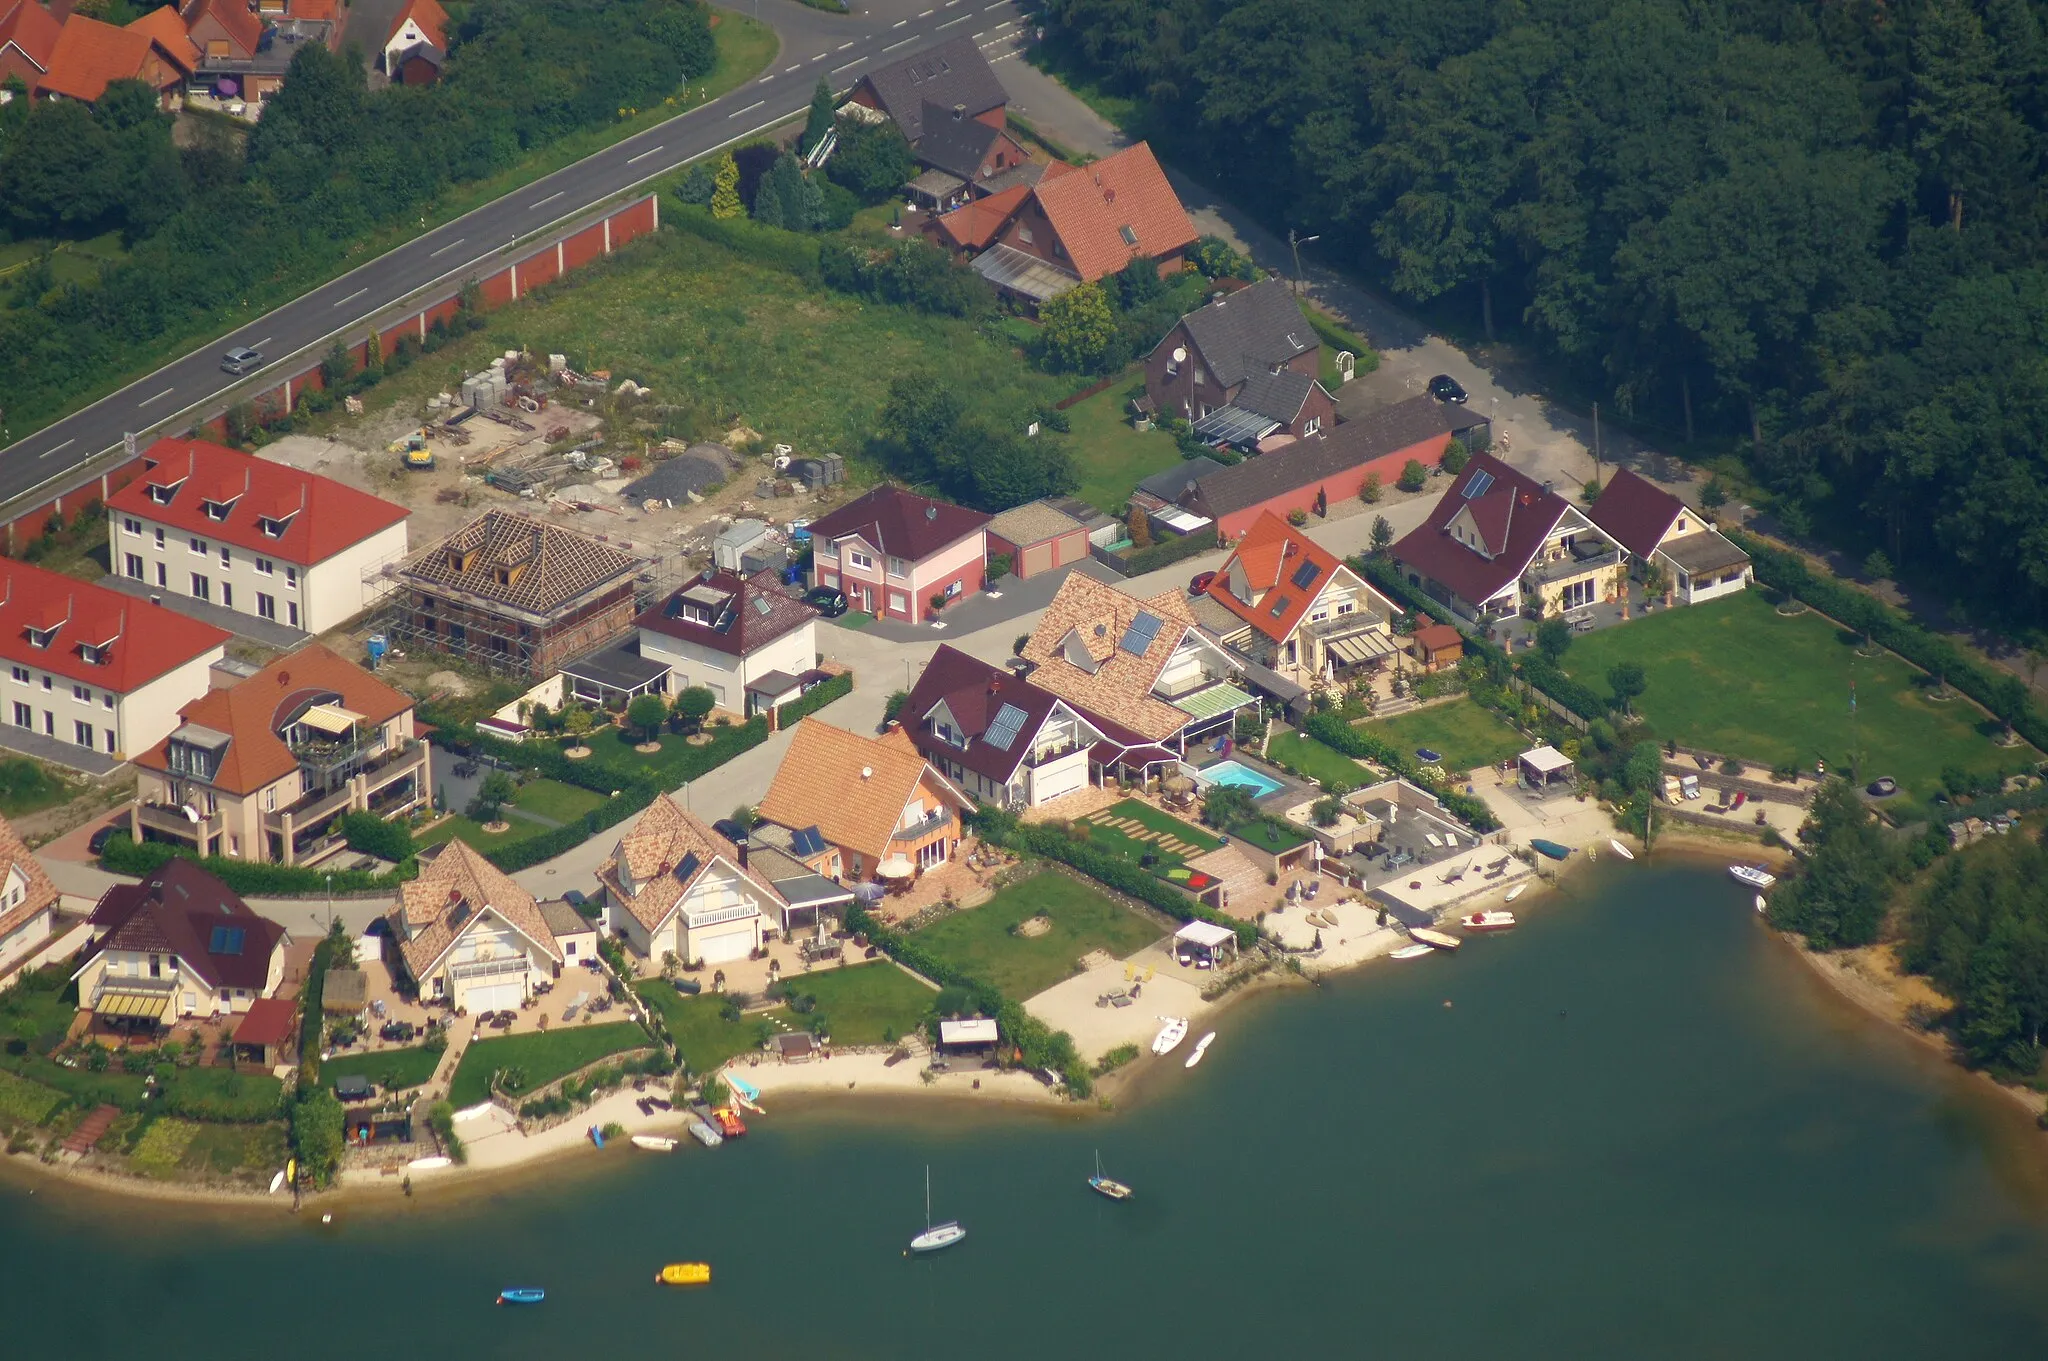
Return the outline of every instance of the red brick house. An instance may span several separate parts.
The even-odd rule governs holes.
[[[36,91],[47,72],[63,25],[35,0],[14,0],[10,9],[7,0],[0,0],[0,87],[11,79],[18,80],[32,93]]]
[[[851,609],[902,622],[920,623],[938,612],[931,603],[935,596],[944,603],[981,591],[985,583],[988,515],[885,485],[813,521],[809,527],[814,553],[812,584],[843,590]]]
[[[111,82],[127,79],[139,80],[156,90],[167,108],[189,72],[147,32],[114,26],[74,14],[66,20],[51,52],[49,67],[34,92],[40,98],[66,98],[88,103],[97,101]]]
[[[1321,342],[1284,281],[1271,278],[1223,295],[1181,318],[1146,358],[1146,397],[1155,413],[1195,422],[1236,399],[1251,376],[1288,370],[1315,381],[1319,372]]]

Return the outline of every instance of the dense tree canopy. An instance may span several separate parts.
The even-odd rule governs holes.
[[[1903,961],[1910,969],[1926,974],[1939,990],[1958,1004],[1956,1034],[1971,1062],[2004,1072],[2031,1074],[2039,1064],[2042,1029],[2048,1022],[2048,853],[2034,837],[2012,836],[1984,844],[1942,862],[1907,914]]]
[[[1535,342],[1644,426],[1739,449],[1793,530],[1815,526],[2019,627],[2048,624],[2048,471],[2039,440],[2048,405],[2048,196],[2040,193],[2048,137],[2048,0],[1165,0],[1048,0],[1052,58],[1144,103],[1144,133],[1277,225],[1324,235],[1319,247],[1406,295]]]

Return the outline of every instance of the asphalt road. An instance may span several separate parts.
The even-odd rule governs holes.
[[[730,6],[772,25],[781,39],[781,52],[762,76],[735,91],[592,155],[425,234],[172,362],[84,409],[0,451],[0,503],[59,480],[123,443],[124,434],[178,429],[181,421],[218,403],[229,390],[251,380],[223,373],[219,355],[232,345],[254,347],[279,371],[286,359],[366,322],[415,291],[486,268],[517,242],[702,155],[765,130],[805,108],[820,76],[844,92],[868,70],[965,31],[989,42],[1014,31],[1020,15],[1008,0],[879,0],[848,17],[825,13],[788,0],[759,0]]]

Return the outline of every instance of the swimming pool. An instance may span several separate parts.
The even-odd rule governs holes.
[[[1285,788],[1282,784],[1234,760],[1226,760],[1197,771],[1198,779],[1205,785],[1225,785],[1243,788],[1256,800]]]

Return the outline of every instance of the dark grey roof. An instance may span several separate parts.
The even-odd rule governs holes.
[[[1038,184],[1048,169],[1047,163],[1036,161],[1027,161],[980,182],[980,186],[990,196],[1017,185],[1034,186]]]
[[[1691,575],[1700,575],[1746,565],[1751,561],[1745,552],[1717,531],[1710,530],[1704,533],[1688,535],[1664,546],[1659,551],[1679,568]]]
[[[1236,291],[1186,315],[1181,322],[1208,369],[1227,390],[1255,373],[1264,371],[1318,347],[1319,339],[1282,280],[1272,278]]]
[[[1313,378],[1291,369],[1284,369],[1277,373],[1260,372],[1249,375],[1242,390],[1231,404],[1285,424],[1292,423],[1299,415],[1316,382]]]
[[[648,684],[667,673],[667,665],[641,656],[637,636],[596,650],[565,664],[561,669],[568,675],[621,691],[632,691]]]
[[[961,105],[968,119],[1007,104],[1007,94],[973,38],[964,34],[873,71],[865,80],[883,111],[895,121],[907,139],[916,144],[923,134],[923,106],[928,101],[948,109]]]
[[[1215,519],[1450,432],[1444,404],[1423,395],[1374,411],[1359,419],[1340,424],[1332,431],[1199,478],[1194,504]]]
[[[1203,456],[1196,456],[1143,479],[1136,485],[1136,489],[1166,502],[1175,503],[1201,478],[1226,466],[1219,461]]]
[[[924,164],[950,173],[968,182],[974,182],[984,159],[1001,134],[997,129],[979,121],[954,107],[927,100],[922,105],[922,123],[924,134],[915,147],[915,155]]]

